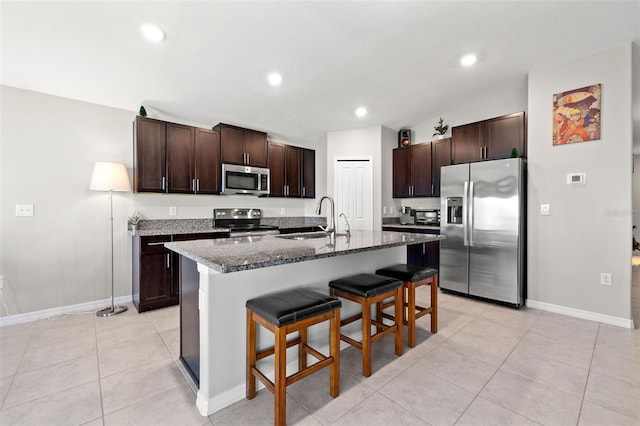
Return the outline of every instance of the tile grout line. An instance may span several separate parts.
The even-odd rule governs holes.
[[[598,338],[600,331],[601,323],[598,323],[598,327],[596,333],[596,337],[594,341],[592,352],[586,379],[585,383],[578,413],[578,417],[576,421],[576,426],[579,424],[580,419],[585,400],[586,392],[588,386],[589,380],[591,373],[591,369],[593,364],[593,360],[595,355],[595,349],[597,344]]]
[[[454,423],[454,425],[457,424],[467,411],[469,408],[477,399],[489,383],[502,367],[525,337],[528,335],[531,330],[539,320],[542,315],[539,315],[536,319],[536,321],[531,325],[514,346],[509,353],[500,364],[478,392],[466,407]],[[489,401],[496,404],[505,409],[527,419],[539,424],[540,423],[505,406],[501,404],[496,401],[492,401],[491,399],[485,398]]]

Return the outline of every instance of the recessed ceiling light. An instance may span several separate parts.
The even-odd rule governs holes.
[[[164,31],[157,26],[152,24],[143,24],[140,28],[141,33],[149,40],[155,42],[159,42],[165,39],[166,35]]]
[[[470,53],[472,54],[467,54],[462,57],[461,56],[460,63],[464,66],[470,66],[476,63],[477,59],[477,55]]]
[[[279,86],[282,82],[283,78],[282,77],[279,73],[272,73],[268,75],[268,79],[269,83],[273,86]]]
[[[364,107],[360,107],[355,110],[355,112],[356,116],[361,117],[363,117],[367,115],[367,109]]]

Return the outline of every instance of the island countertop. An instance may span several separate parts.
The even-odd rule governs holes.
[[[259,236],[205,240],[186,241],[165,243],[165,247],[177,253],[220,273],[228,273],[312,260],[380,249],[443,240],[444,236],[429,234],[420,234],[407,232],[354,230],[349,239],[345,236],[337,236],[333,242],[327,237],[302,240],[288,239],[281,236]]]

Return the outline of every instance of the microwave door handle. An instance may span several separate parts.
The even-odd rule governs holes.
[[[463,236],[464,240],[464,246],[469,246],[468,231],[468,227],[467,204],[468,198],[469,182],[465,180],[464,185],[463,193],[462,210]]]

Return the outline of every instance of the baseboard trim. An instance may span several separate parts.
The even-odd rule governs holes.
[[[71,314],[87,311],[96,311],[111,305],[111,298],[106,299],[78,304],[59,307],[26,313],[22,314],[18,314],[0,317],[0,327],[23,323],[47,318],[58,315]],[[127,295],[114,298],[114,304],[124,304],[132,302],[132,295]]]
[[[634,329],[634,323],[633,319],[627,319],[573,308],[527,299],[526,304],[527,307],[533,308],[565,315],[582,319],[590,320],[620,327],[630,329]]]

